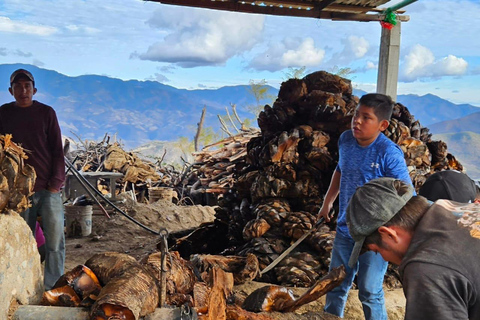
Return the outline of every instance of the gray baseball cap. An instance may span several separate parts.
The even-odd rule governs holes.
[[[28,70],[22,69],[18,69],[12,73],[10,77],[10,85],[11,85],[19,79],[21,78],[25,78],[35,83],[34,77],[33,76]]]
[[[389,221],[412,198],[414,190],[410,184],[406,193],[401,195],[396,190],[394,183],[397,179],[384,177],[372,180],[364,185],[358,188],[352,197],[347,208],[347,224],[350,234],[355,242],[355,244],[348,263],[351,268],[355,265],[361,252],[366,237],[370,235],[380,227]]]

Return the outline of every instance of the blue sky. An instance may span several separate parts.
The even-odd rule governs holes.
[[[377,22],[361,23],[245,14],[165,5],[137,0],[1,0],[0,5],[0,63],[29,63],[71,76],[98,74],[123,79],[154,80],[179,88],[214,88],[226,85],[248,84],[250,80],[258,81],[265,79],[268,84],[277,87],[286,77],[289,67],[297,68],[304,66],[310,71],[323,70],[331,71],[335,66],[352,68],[356,72],[351,75],[355,87],[368,91],[375,91],[381,26]],[[480,24],[476,22],[480,14],[480,1],[420,0],[405,8],[411,20],[402,24],[399,94],[434,94],[457,103],[469,103],[480,106]],[[401,2],[394,0],[389,5]]]

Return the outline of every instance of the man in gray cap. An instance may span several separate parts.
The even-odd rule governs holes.
[[[459,204],[446,200],[440,200],[432,204],[422,196],[413,196],[413,188],[399,180],[391,178],[381,178],[372,180],[356,190],[347,208],[347,224],[355,245],[348,264],[354,265],[363,251],[372,251],[380,254],[385,260],[398,265],[407,302],[405,319],[480,319],[480,240],[479,236],[480,204]],[[459,221],[468,217],[474,220],[471,228],[465,228]]]
[[[45,289],[50,290],[64,271],[65,250],[64,227],[64,217],[63,206],[60,191],[65,178],[65,167],[60,127],[54,109],[33,99],[37,91],[33,75],[25,69],[18,69],[11,74],[9,91],[16,101],[0,106],[0,134],[12,134],[13,141],[20,144],[24,148],[30,151],[29,157],[25,162],[33,166],[37,176],[34,187],[34,193],[31,197],[31,207],[21,214],[35,235],[37,216],[41,216],[46,241],[45,246],[46,250],[44,279]]]

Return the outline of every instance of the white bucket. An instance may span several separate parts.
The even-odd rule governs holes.
[[[85,206],[79,206],[65,205],[64,208],[65,208],[66,228],[67,237],[82,237],[90,235],[92,230],[92,215],[93,211],[91,205]]]

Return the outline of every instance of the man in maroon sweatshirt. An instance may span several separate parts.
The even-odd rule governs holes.
[[[11,74],[9,91],[16,101],[0,106],[0,134],[12,134],[12,140],[29,151],[26,162],[34,167],[37,177],[34,188],[34,193],[31,197],[31,207],[21,214],[28,224],[35,236],[36,218],[41,215],[46,243],[44,281],[46,290],[51,289],[57,280],[64,272],[65,249],[64,226],[64,213],[60,190],[65,179],[65,166],[60,128],[58,122],[55,111],[49,106],[32,99],[37,90],[33,76],[28,70],[19,69]]]

